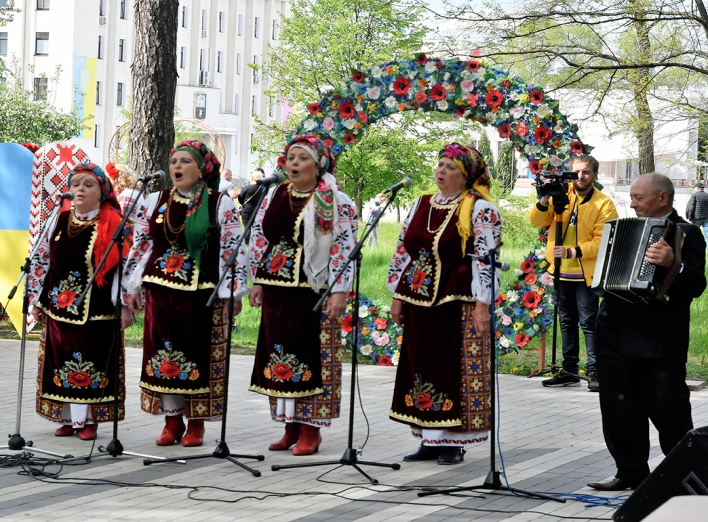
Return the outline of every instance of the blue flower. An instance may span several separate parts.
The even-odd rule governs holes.
[[[99,383],[97,382],[92,382],[90,386],[90,387],[94,389],[98,387]]]
[[[281,352],[283,348],[282,345],[276,344],[275,343],[274,348],[277,352]]]
[[[393,77],[390,75],[385,75],[382,77],[382,81],[387,85],[393,82]]]
[[[341,153],[342,149],[341,145],[337,143],[332,146],[332,150],[333,154],[337,155]]]
[[[182,380],[186,380],[188,377],[188,373],[184,372],[182,372],[181,374],[180,372],[179,379]]]
[[[78,360],[81,359],[81,354],[77,352],[74,352],[72,355],[73,358]]]
[[[432,410],[435,411],[439,411],[441,409],[441,405],[439,404],[435,404],[432,406]]]
[[[70,383],[66,380],[62,382],[62,384],[64,388],[68,388],[70,387]]]
[[[291,379],[294,382],[299,382],[301,380],[301,376],[298,374],[294,375],[293,375]]]
[[[155,369],[154,374],[156,378],[161,378],[162,376],[161,372],[157,370],[156,371]]]
[[[451,72],[454,74],[458,74],[464,67],[464,63],[462,62],[458,62],[451,68]]]
[[[552,317],[548,316],[544,316],[542,319],[542,324],[547,326],[548,325],[553,321]]]
[[[511,327],[507,327],[503,332],[505,336],[511,336],[515,333],[513,328]]]
[[[73,272],[73,274],[75,277],[79,277],[80,276],[80,272],[76,271],[77,272]]]

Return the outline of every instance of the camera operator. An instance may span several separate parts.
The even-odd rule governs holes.
[[[557,291],[563,355],[562,372],[543,381],[541,385],[548,387],[579,386],[580,380],[577,376],[579,365],[579,324],[584,334],[587,356],[586,368],[589,391],[598,392],[599,388],[595,354],[595,328],[599,299],[590,289],[604,224],[607,220],[619,218],[612,199],[593,187],[593,182],[598,178],[599,162],[591,156],[583,155],[571,159],[570,169],[577,172],[577,179],[570,184],[557,177],[546,176],[545,185],[538,187],[541,197],[537,204],[530,210],[529,221],[537,227],[550,227],[546,257],[553,267],[553,257],[561,259],[560,274]],[[563,233],[561,238],[557,238],[554,223],[556,212],[562,212]]]

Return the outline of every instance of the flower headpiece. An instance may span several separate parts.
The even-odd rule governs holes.
[[[119,173],[115,166],[112,162],[110,162],[106,165],[105,169],[106,173],[110,178],[114,180],[118,177]]]
[[[177,146],[170,151],[170,159],[175,152],[182,151],[189,152],[196,160],[207,186],[213,190],[218,190],[220,175],[221,164],[219,160],[211,150],[202,142],[195,140],[184,140]]]
[[[307,151],[313,158],[318,165],[320,177],[324,173],[333,171],[336,163],[332,151],[332,141],[328,139],[323,140],[311,135],[300,134],[292,137],[285,147],[284,154],[278,160],[278,166],[284,168],[287,155],[290,149],[294,147],[300,147]]]

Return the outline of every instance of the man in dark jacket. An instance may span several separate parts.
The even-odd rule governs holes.
[[[695,191],[692,195],[687,205],[686,212],[687,219],[695,225],[703,228],[705,238],[708,238],[708,195],[704,190],[704,184],[700,181],[698,181],[695,186]]]
[[[692,427],[690,393],[686,384],[686,364],[689,340],[690,306],[693,299],[699,297],[706,288],[705,267],[705,241],[699,229],[683,220],[673,208],[674,186],[666,176],[654,173],[641,176],[630,189],[631,205],[638,217],[666,217],[678,225],[685,234],[681,255],[680,271],[669,289],[670,301],[633,304],[607,293],[598,312],[596,342],[598,367],[603,378],[600,399],[604,438],[617,467],[616,477],[606,482],[588,483],[590,487],[605,491],[613,491],[636,488],[649,474],[648,460],[650,447],[649,434],[649,419],[657,429],[662,451],[666,456]],[[662,239],[647,250],[646,262],[670,268],[675,258],[673,249]]]

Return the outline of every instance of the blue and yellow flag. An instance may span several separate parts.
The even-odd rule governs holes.
[[[21,268],[28,254],[29,237],[30,205],[34,156],[31,151],[18,144],[12,143],[0,143],[0,302],[4,307],[8,302],[7,297],[19,277]],[[21,334],[22,322],[22,293],[23,288],[19,288],[6,310],[17,332]]]

